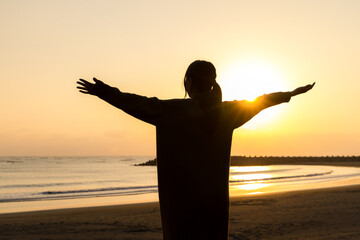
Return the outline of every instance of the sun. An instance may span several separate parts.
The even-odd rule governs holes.
[[[281,72],[275,66],[265,62],[257,61],[244,61],[233,65],[224,70],[222,74],[218,77],[222,90],[223,94],[223,98],[225,101],[236,100],[253,100],[257,97],[267,93],[286,90],[286,83],[285,78]]]
[[[248,60],[233,64],[227,68],[217,77],[223,93],[223,101],[242,100],[247,100],[252,101],[257,97],[267,93],[283,91],[288,91],[289,89],[287,79],[280,69],[268,62],[253,60]],[[271,111],[267,110],[262,113],[261,122],[264,123],[274,119],[275,117],[279,115],[279,108],[275,109],[271,109]],[[255,128],[259,126],[258,122],[255,124],[245,124],[249,128]]]

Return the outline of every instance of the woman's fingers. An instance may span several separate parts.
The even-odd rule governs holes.
[[[79,82],[76,83],[82,86],[87,87],[89,85],[82,82],[77,81]]]
[[[87,91],[80,90],[79,92],[86,94],[91,94]]]
[[[78,83],[87,84],[93,84],[83,79],[79,79]]]
[[[307,85],[311,88],[315,85],[315,81],[313,84],[312,84]]]
[[[78,82],[77,80],[77,84],[80,86],[77,86],[77,90],[78,88],[80,92],[86,94],[96,95],[96,89],[98,85],[102,83],[103,85],[102,81],[99,80],[94,77],[93,79],[95,83],[91,83],[85,80],[80,78]]]
[[[315,82],[312,84],[310,84],[305,86],[303,91],[304,93],[312,89],[315,84]]]
[[[94,77],[93,80],[96,84],[100,83],[104,83],[103,82]]]
[[[77,89],[86,90],[88,90],[88,88],[84,87],[82,87],[78,86]]]
[[[313,84],[309,84],[308,86],[308,90],[312,89],[315,84],[314,82]]]
[[[87,81],[83,79],[78,79],[81,80],[76,82],[78,83],[76,84],[81,85],[76,88],[87,90],[89,90],[93,88],[94,84]]]
[[[86,94],[90,94],[91,88],[93,84],[92,84],[87,81],[83,79],[78,79],[81,81],[77,81],[77,84],[80,86],[77,86],[77,89],[79,89],[79,92]]]
[[[79,89],[79,92],[83,93],[90,94],[89,89],[85,87],[82,87],[78,86],[77,89]]]

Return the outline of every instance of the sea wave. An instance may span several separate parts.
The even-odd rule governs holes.
[[[331,169],[330,171],[318,173],[302,174],[298,175],[282,176],[266,177],[246,179],[232,180],[228,181],[231,183],[246,183],[256,181],[267,181],[284,180],[299,179],[310,178],[320,176],[329,175],[333,173],[333,172]]]
[[[16,184],[4,185],[0,186],[0,188],[35,188],[47,187],[66,186],[83,185],[94,184],[113,183],[117,183],[121,181],[109,180],[104,180],[102,181],[96,181],[70,182],[65,182],[47,183],[29,184]]]
[[[151,185],[149,186],[144,186],[122,187],[88,189],[83,189],[63,191],[46,191],[38,193],[33,193],[31,196],[19,198],[20,197],[12,198],[0,199],[0,203],[13,202],[36,201],[53,200],[72,199],[94,197],[114,196],[137,195],[149,193],[157,193],[157,185]]]
[[[144,186],[126,187],[117,187],[105,188],[89,189],[77,190],[59,191],[46,191],[41,193],[41,194],[48,195],[54,195],[59,194],[57,195],[64,194],[69,194],[84,193],[103,192],[120,191],[124,191],[146,189],[157,188],[157,186],[155,185],[153,186]]]

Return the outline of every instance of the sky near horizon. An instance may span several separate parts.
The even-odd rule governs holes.
[[[360,0],[251,1],[176,1],[140,0],[136,1],[84,0],[71,1],[23,0],[0,0],[0,112],[0,156],[49,155],[143,155],[154,156],[156,152],[154,127],[129,116],[95,97],[78,93],[75,82],[80,78],[90,80],[95,77],[124,91],[161,99],[184,98],[182,82],[187,66],[196,59],[203,59],[214,63],[225,100],[245,99],[275,91],[287,91],[316,81],[315,88],[306,94],[295,97],[288,103],[265,110],[244,126],[234,131],[232,155],[263,156],[360,155],[360,13]]]

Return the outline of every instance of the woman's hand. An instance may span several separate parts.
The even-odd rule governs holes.
[[[297,88],[291,92],[291,96],[294,96],[305,93],[312,89],[315,84],[315,82],[312,84],[311,84],[301,87]]]
[[[83,79],[78,79],[80,80],[76,82],[81,86],[77,86],[77,87],[81,93],[95,95],[95,96],[99,96],[103,90],[106,85],[101,81],[97,79],[94,76],[93,81],[96,83],[91,83]]]

